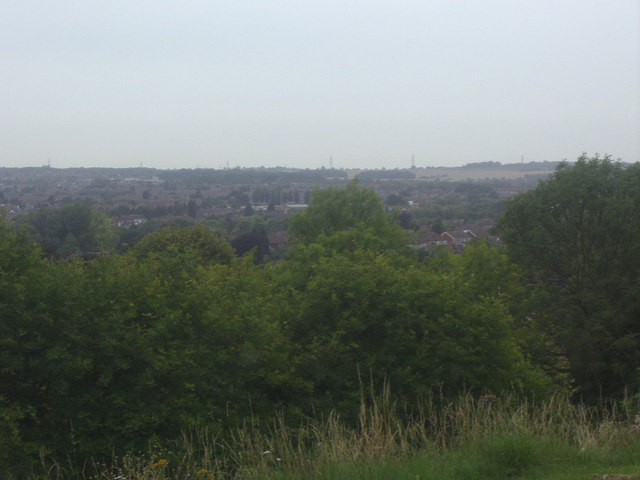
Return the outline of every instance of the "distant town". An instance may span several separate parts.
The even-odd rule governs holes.
[[[332,186],[340,187],[355,179],[362,185],[373,188],[389,211],[393,211],[402,227],[411,232],[411,243],[417,248],[428,249],[440,245],[448,245],[458,251],[478,236],[494,241],[491,230],[506,198],[536,186],[539,181],[554,171],[559,162],[537,162],[510,164],[495,162],[469,163],[462,167],[440,167],[372,170],[271,168],[187,169],[164,170],[148,168],[74,168],[60,169],[47,166],[22,168],[0,168],[0,206],[6,218],[18,220],[30,211],[83,203],[108,216],[122,237],[133,237],[133,231],[124,234],[124,230],[140,230],[140,236],[166,223],[195,222],[208,224],[225,233],[229,240],[257,229],[264,230],[269,240],[269,254],[287,248],[287,219],[290,214],[305,209],[311,200],[313,189]]]

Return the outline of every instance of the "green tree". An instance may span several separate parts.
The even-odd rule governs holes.
[[[74,289],[73,266],[64,264],[56,265],[42,260],[39,251],[24,233],[16,231],[0,222],[0,476],[7,477],[10,473],[25,477],[30,465],[40,453],[46,454],[51,451],[53,444],[42,440],[51,433],[46,418],[54,409],[60,416],[60,421],[69,423],[70,417],[56,407],[64,404],[69,386],[86,367],[75,353],[70,337],[76,334],[72,318],[65,309],[67,288]]]
[[[437,218],[431,225],[431,230],[435,233],[441,234],[445,232],[446,231],[446,227],[442,219],[441,218]]]
[[[393,393],[407,400],[413,400],[436,390],[451,398],[467,388],[480,393],[487,390],[497,393],[519,388],[527,392],[544,393],[547,383],[543,374],[527,362],[518,345],[517,328],[510,313],[504,292],[509,290],[510,278],[483,271],[484,267],[500,264],[491,251],[471,247],[465,258],[445,254],[435,265],[413,265],[405,258],[358,250],[347,255],[331,253],[318,244],[295,249],[292,258],[279,268],[276,282],[282,282],[291,299],[286,307],[285,328],[293,348],[298,349],[299,373],[312,383],[314,408],[327,411],[334,408],[349,419],[357,407],[361,383],[372,380],[377,386],[390,382]],[[474,275],[481,276],[476,283]]]
[[[265,256],[270,254],[270,248],[268,235],[264,227],[256,226],[249,232],[243,233],[236,237],[231,241],[231,245],[235,251],[237,255],[241,256],[253,250],[254,250],[253,255],[254,263],[258,264],[263,262]]]
[[[549,180],[541,182],[537,188],[516,197],[508,202],[504,216],[499,221],[498,228],[511,258],[527,270],[533,283],[544,290],[538,295],[546,300],[531,315],[541,328],[553,332],[557,342],[568,358],[571,373],[579,394],[592,400],[601,395],[621,396],[625,388],[640,389],[640,322],[640,296],[640,164],[627,165],[604,158],[582,155],[574,165],[562,164]]]
[[[195,218],[196,218],[198,209],[198,205],[197,203],[194,199],[190,199],[187,204],[187,212],[190,217]]]
[[[249,262],[184,266],[188,257],[170,254],[142,256],[114,255],[93,261],[58,264],[40,259],[39,252],[23,236],[0,224],[0,393],[0,476],[29,477],[29,468],[39,463],[39,455],[82,462],[90,456],[98,460],[128,451],[145,449],[153,438],[173,439],[196,423],[211,429],[239,425],[252,419],[258,423],[262,415],[269,417],[289,403],[294,393],[307,387],[293,372],[295,365],[281,330],[284,296],[275,296],[262,271]]]
[[[356,181],[352,181],[345,188],[339,189],[334,187],[314,190],[311,203],[305,212],[298,214],[291,218],[289,226],[289,234],[294,241],[304,244],[322,243],[336,250],[347,251],[356,248],[389,249],[406,245],[407,239],[405,232],[385,214],[384,208],[377,194],[371,189],[359,187]]]
[[[228,263],[233,256],[233,251],[229,243],[202,225],[184,227],[170,226],[158,229],[142,238],[128,253],[138,259],[153,257],[159,258],[178,257],[188,264],[208,265],[218,263]]]
[[[395,193],[387,195],[385,200],[385,204],[389,206],[404,206],[408,205],[408,201],[402,196],[396,193]]]
[[[73,255],[80,255],[98,252],[102,253],[110,252],[115,248],[117,237],[111,224],[111,220],[103,213],[92,210],[90,206],[84,203],[76,203],[57,208],[44,208],[33,211],[17,219],[17,223],[28,225],[34,239],[42,245],[44,252],[52,256],[67,258]]]
[[[75,307],[75,354],[84,359],[84,369],[69,386],[64,407],[59,400],[50,402],[55,408],[46,425],[50,425],[49,444],[69,446],[70,441],[78,442],[79,456],[104,456],[113,450],[121,452],[145,448],[151,438],[172,439],[196,423],[213,429],[240,424],[250,418],[274,414],[297,387],[290,372],[293,365],[276,319],[279,314],[278,303],[268,292],[269,286],[250,262],[232,265],[217,264],[185,271],[181,257],[150,257],[136,262],[127,256],[104,258],[85,267],[80,288],[68,296]],[[74,419],[73,425],[64,422],[68,415]],[[66,453],[64,448],[58,447],[58,453]]]

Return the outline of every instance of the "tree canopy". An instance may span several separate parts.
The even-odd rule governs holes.
[[[637,368],[640,362],[640,310],[638,303],[640,267],[640,164],[626,165],[604,157],[582,155],[574,165],[562,164],[551,178],[540,183],[538,187],[509,201],[498,228],[511,258],[525,268],[534,284],[545,289],[546,305],[538,305],[539,315],[544,318],[545,328],[556,332],[556,339],[568,358],[572,376],[581,395],[592,398],[602,395],[620,395],[625,388],[640,388],[640,375]]]
[[[116,236],[111,225],[111,220],[105,215],[92,209],[89,205],[82,203],[76,203],[57,208],[47,208],[34,210],[18,218],[17,222],[28,226],[35,240],[40,243],[47,254],[55,257],[66,258],[76,255],[107,253],[114,249],[116,241]]]
[[[355,180],[342,189],[332,187],[314,190],[311,203],[305,212],[297,214],[289,222],[289,233],[293,240],[303,244],[322,243],[338,250],[347,250],[356,247],[377,249],[381,250],[395,248],[406,245],[407,238],[403,230],[386,215],[381,201],[373,190],[360,187]]]
[[[229,243],[201,224],[183,227],[173,226],[163,227],[147,235],[129,251],[130,255],[137,258],[154,257],[179,257],[186,261],[193,262],[203,265],[218,263],[228,263],[233,255],[233,251]]]

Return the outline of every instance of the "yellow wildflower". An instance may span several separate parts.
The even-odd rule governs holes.
[[[164,459],[161,459],[151,465],[154,468],[159,468],[163,467],[168,464],[168,460]]]
[[[207,475],[211,473],[209,470],[203,468],[196,472],[196,475],[203,476],[203,475]]]

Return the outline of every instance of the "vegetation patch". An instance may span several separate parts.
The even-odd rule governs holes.
[[[23,225],[0,221],[0,476],[7,478],[47,477],[75,478],[257,478],[388,477],[422,461],[449,478],[527,478],[565,466],[590,474],[621,474],[638,464],[640,315],[640,164],[623,165],[606,158],[581,158],[572,166],[564,164],[537,188],[509,200],[497,228],[506,245],[501,249],[469,234],[465,245],[444,242],[432,251],[415,249],[395,212],[386,210],[376,192],[355,182],[312,192],[310,205],[289,219],[289,248],[277,259],[268,258],[265,235],[246,223],[248,235],[232,246],[211,223],[166,226],[152,231],[125,249],[114,250],[112,228],[104,215],[78,204],[27,215]],[[481,198],[487,190],[465,186],[459,192]]]

